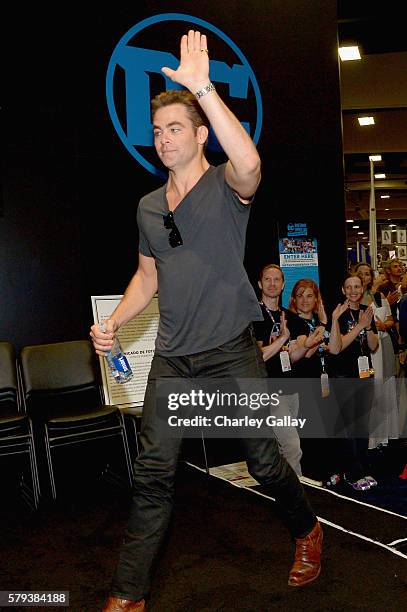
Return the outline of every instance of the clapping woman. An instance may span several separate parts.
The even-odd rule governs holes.
[[[344,475],[346,481],[357,491],[363,491],[377,484],[374,478],[369,475],[369,469],[367,453],[368,447],[368,424],[373,398],[373,386],[370,380],[372,365],[371,355],[378,348],[378,337],[374,319],[374,311],[372,305],[367,306],[361,303],[363,298],[364,292],[363,284],[359,276],[348,273],[343,282],[342,289],[345,299],[343,306],[344,310],[338,320],[342,341],[342,349],[340,353],[332,358],[331,365],[336,377],[349,380],[341,388],[340,400],[341,414],[344,420],[346,437],[337,441],[339,471]]]
[[[329,396],[330,356],[339,353],[341,349],[341,336],[338,324],[338,318],[344,309],[340,304],[332,314],[332,321],[328,320],[319,288],[313,279],[300,279],[293,287],[289,304],[289,310],[297,315],[296,325],[291,323],[291,337],[296,339],[300,345],[309,346],[313,336],[318,334],[316,343],[312,343],[310,348],[294,366],[295,376],[303,380],[300,401],[303,412],[313,410],[313,420],[315,424],[329,412]],[[325,443],[321,437],[310,440],[303,440],[302,444],[304,456],[303,461],[304,470],[316,480],[325,480],[331,475],[333,470],[330,465],[330,446]],[[312,386],[312,393],[304,392]],[[307,382],[306,379],[313,379],[313,384]]]
[[[299,320],[295,330],[291,330],[291,336],[299,339],[303,336],[308,336],[317,330],[322,334],[322,341],[309,350],[303,359],[296,363],[296,376],[306,378],[320,377],[329,367],[326,359],[327,353],[338,354],[341,349],[341,340],[339,329],[335,325],[329,333],[331,325],[326,314],[321,294],[317,284],[312,279],[300,279],[293,287],[289,304],[289,310],[297,314]]]

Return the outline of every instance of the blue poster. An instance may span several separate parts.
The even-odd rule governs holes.
[[[295,224],[291,223],[287,225],[286,236],[279,239],[279,250],[280,266],[284,273],[285,279],[285,285],[282,297],[282,305],[287,308],[292,290],[297,281],[304,278],[314,280],[319,286],[318,257],[318,247],[316,239],[307,235],[307,228],[306,224],[300,223]]]

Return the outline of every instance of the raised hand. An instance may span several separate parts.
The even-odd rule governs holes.
[[[370,327],[372,321],[373,315],[373,309],[371,305],[367,308],[367,309],[359,311],[359,323],[363,328],[367,328]]]
[[[288,340],[290,336],[290,332],[288,328],[286,318],[284,312],[282,312],[281,315],[280,337],[282,337],[286,340]]]
[[[325,325],[327,322],[327,316],[325,310],[325,309],[322,298],[320,298],[318,310],[318,317],[321,324]]]
[[[342,304],[338,304],[334,310],[332,314],[332,319],[335,320],[339,319],[340,316],[347,310],[349,306],[348,301],[346,301]]]
[[[323,326],[318,326],[313,332],[309,334],[304,343],[305,348],[312,348],[318,346],[324,339],[324,334],[325,330]]]
[[[391,291],[393,292],[388,293],[387,298],[390,305],[391,306],[395,304],[399,299],[399,294],[397,290]]]
[[[376,326],[378,330],[383,332],[386,331],[386,327],[383,321],[377,316],[376,314],[375,319]]]
[[[182,85],[194,93],[203,87],[209,84],[209,62],[207,44],[207,37],[198,31],[190,30],[187,35],[183,35],[181,39],[180,50],[180,63],[176,71],[168,67],[163,67],[161,71],[173,81]]]

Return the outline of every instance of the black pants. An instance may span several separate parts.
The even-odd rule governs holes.
[[[155,381],[160,378],[176,377],[199,378],[265,378],[266,373],[262,357],[254,338],[253,331],[249,328],[236,338],[215,349],[187,356],[171,358],[155,355],[153,359],[145,396],[140,439],[143,449],[135,463],[135,484],[132,508],[112,588],[112,595],[136,601],[146,596],[150,587],[151,569],[169,522],[173,502],[174,488],[174,479],[181,440],[160,436],[157,428],[155,393]],[[243,440],[246,451],[249,472],[276,500],[284,511],[291,532],[294,537],[304,537],[315,526],[316,518],[305,496],[302,486],[294,472],[279,452],[276,439],[272,437],[265,439],[247,439]]]
[[[342,392],[339,401],[344,436],[333,441],[336,455],[337,473],[343,473],[349,482],[354,482],[369,474],[368,455],[369,431],[369,418],[373,400],[374,387],[371,379],[348,379],[348,384],[341,387]]]

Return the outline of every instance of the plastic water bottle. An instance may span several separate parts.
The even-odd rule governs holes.
[[[120,384],[127,382],[133,377],[133,373],[128,361],[124,353],[119,340],[117,336],[114,339],[114,343],[110,351],[106,352],[105,355],[110,371],[116,382]],[[106,332],[106,325],[102,323],[98,325],[102,332]]]

